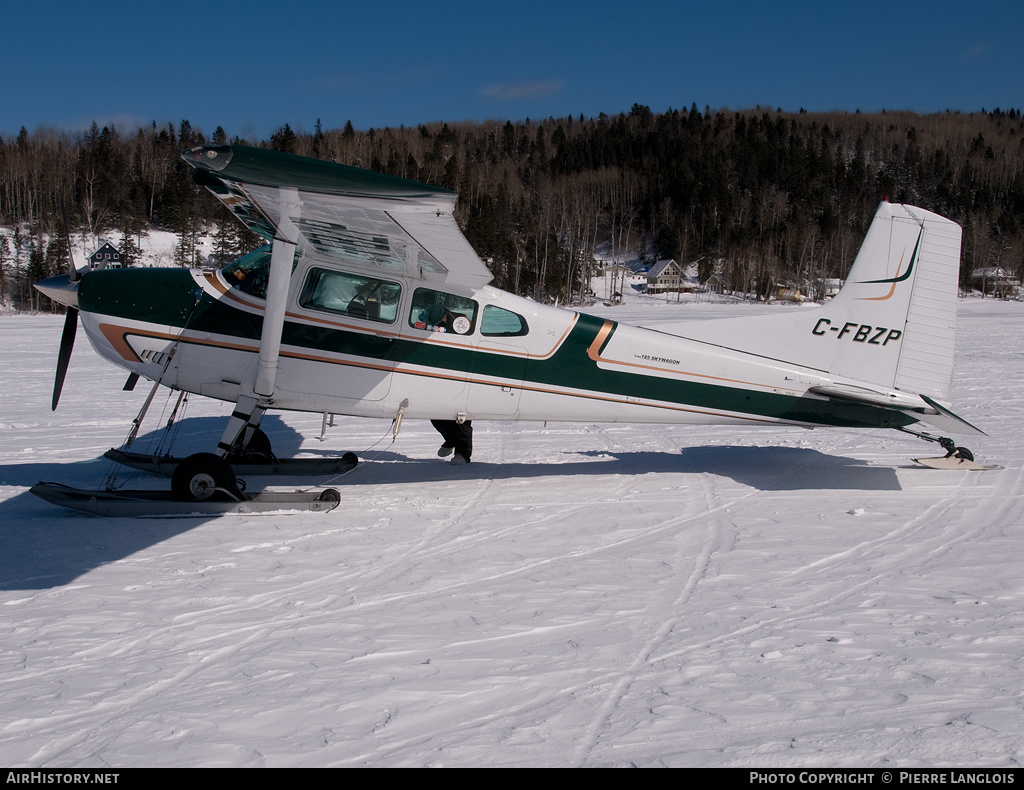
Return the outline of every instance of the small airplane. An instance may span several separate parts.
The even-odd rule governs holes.
[[[238,145],[196,147],[182,153],[196,179],[269,244],[214,272],[180,269],[120,269],[60,275],[35,284],[40,291],[69,307],[58,363],[53,409],[57,403],[79,316],[97,353],[132,372],[170,388],[232,402],[235,407],[215,452],[193,455],[177,463],[171,486],[178,498],[200,500],[236,484],[228,458],[255,445],[270,452],[258,425],[268,409],[396,419],[495,420],[832,426],[897,429],[941,444],[948,454],[933,465],[965,465],[974,457],[941,433],[983,434],[949,409],[962,229],[956,223],[918,207],[881,203],[843,288],[834,299],[817,308],[693,323],[675,334],[636,327],[515,296],[490,286],[491,274],[463,236],[453,217],[456,192],[334,163]]]

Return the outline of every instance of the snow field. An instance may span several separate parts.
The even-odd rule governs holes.
[[[741,766],[1017,766],[1024,742],[1020,685],[1024,590],[1019,570],[1024,484],[1021,460],[1024,311],[1019,303],[961,301],[954,410],[991,434],[969,442],[979,459],[1006,468],[984,473],[933,471],[913,465],[911,457],[939,454],[937,448],[896,432],[565,424],[478,423],[473,465],[453,468],[433,455],[441,440],[427,423],[407,421],[392,445],[388,422],[342,418],[320,444],[318,415],[270,414],[265,424],[279,454],[359,454],[365,463],[337,483],[343,504],[331,513],[161,520],[97,519],[60,510],[26,493],[39,479],[98,486],[110,467],[100,454],[121,442],[148,389],[121,392],[125,373],[99,359],[80,335],[58,412],[48,409],[61,317],[0,316],[0,762],[15,767],[420,765]],[[804,308],[655,303],[637,298],[602,314],[650,326],[757,310]],[[181,426],[180,446],[202,450],[219,435],[230,406],[195,397]],[[135,450],[153,436],[166,399],[159,394]],[[250,479],[250,486],[301,487],[325,480]],[[167,484],[137,475],[128,487]]]

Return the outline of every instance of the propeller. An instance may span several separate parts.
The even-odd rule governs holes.
[[[51,411],[55,411],[61,394],[77,332],[79,310],[75,307],[68,305],[60,346],[51,405]],[[66,246],[68,257],[68,277],[70,282],[77,283],[80,277],[73,259],[70,235],[63,198],[61,198],[61,211],[66,240]]]
[[[51,410],[55,410],[61,394],[77,332],[79,310],[77,296],[78,283],[81,277],[74,263],[68,226],[63,200],[61,200],[61,213],[66,237],[68,260],[68,273],[34,283],[35,288],[52,299],[67,306],[67,311],[59,351],[51,405]]]
[[[68,307],[64,324],[58,356],[51,406],[52,411],[56,410],[62,390],[76,336],[79,310],[74,307]]]

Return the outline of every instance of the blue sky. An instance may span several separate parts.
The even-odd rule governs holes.
[[[972,3],[824,2],[562,2],[330,2],[188,2],[176,4],[61,1],[9,4],[2,13],[0,134],[10,137],[22,127],[79,130],[94,121],[126,131],[141,124],[188,121],[208,135],[220,124],[230,136],[265,137],[284,124],[309,132],[319,117],[326,129],[352,121],[357,129],[446,121],[612,115],[641,102],[656,111],[690,106],[737,109],[762,105],[793,111],[908,109],[920,112],[1024,107],[1024,57],[1021,50],[1024,3],[987,0]]]

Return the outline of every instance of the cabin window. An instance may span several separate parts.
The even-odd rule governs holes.
[[[300,305],[305,308],[329,312],[361,319],[393,324],[397,317],[401,288],[399,284],[360,275],[356,275],[318,268],[311,268],[300,297]]]
[[[508,310],[492,305],[485,305],[481,320],[481,334],[485,336],[521,336],[528,334],[528,327],[524,318],[520,315]]]
[[[453,332],[462,335],[472,334],[474,328],[478,306],[474,300],[452,294],[419,287],[414,293],[409,322],[413,328],[429,331]]]

